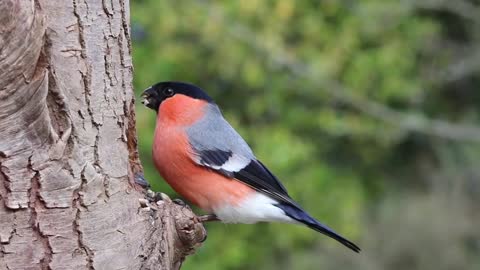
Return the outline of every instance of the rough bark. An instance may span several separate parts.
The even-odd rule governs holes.
[[[0,269],[178,269],[183,260],[205,237],[205,232],[189,209],[173,204],[167,200],[146,210],[140,207],[139,200],[144,193],[133,183],[134,175],[141,172],[136,143],[128,1],[122,0],[103,1],[91,0],[56,1],[52,0],[1,0],[0,6]]]

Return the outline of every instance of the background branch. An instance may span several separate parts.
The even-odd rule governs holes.
[[[389,124],[397,128],[410,132],[415,132],[431,136],[455,141],[476,142],[480,142],[480,126],[464,123],[454,123],[439,119],[433,119],[419,113],[407,113],[394,110],[383,104],[354,94],[353,89],[348,89],[339,82],[329,79],[306,63],[302,62],[284,48],[281,43],[268,43],[260,36],[246,26],[237,21],[229,21],[222,8],[214,4],[204,4],[199,5],[205,12],[209,12],[213,18],[226,28],[226,34],[242,42],[255,49],[259,56],[271,63],[272,68],[288,70],[291,76],[296,79],[305,80],[313,87],[317,86],[319,90],[326,92],[333,98],[346,104],[371,117]],[[455,71],[450,79],[454,79],[472,69],[470,65],[476,67],[478,63],[473,61],[467,63],[459,63],[451,68]],[[471,16],[469,8],[465,3],[465,6],[460,5],[456,10],[466,16]],[[452,6],[442,1],[447,7]],[[446,71],[451,74],[452,70]]]

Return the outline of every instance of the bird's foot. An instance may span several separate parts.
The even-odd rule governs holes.
[[[182,208],[186,208],[191,211],[192,210],[190,206],[181,199],[177,198],[175,199],[173,199],[172,202],[177,205],[181,206]]]
[[[139,185],[143,188],[145,189],[149,189],[150,187],[150,185],[142,173],[137,173],[136,175],[135,173],[134,179],[135,183]]]
[[[159,201],[164,200],[164,198],[169,198],[166,194],[159,192],[155,192],[149,189],[146,192],[146,199],[151,203],[155,203]]]
[[[173,198],[172,202],[180,206],[184,206],[184,207],[188,205],[182,200],[178,198],[174,199]]]
[[[214,221],[219,221],[220,219],[214,214],[206,214],[208,215],[197,216],[198,221],[202,223]]]
[[[165,202],[168,203],[172,203],[179,204],[183,206],[187,205],[182,201],[180,199],[176,199],[172,200],[170,198],[167,194],[160,192],[155,192],[149,189],[148,189],[145,194],[145,198],[140,198],[139,201],[141,208],[142,211],[157,210],[156,206],[157,206]]]
[[[155,192],[151,190],[148,190],[146,194],[146,199],[151,203],[156,203],[160,201],[172,202],[177,205],[184,207],[186,207],[190,209],[189,205],[187,204],[182,200],[178,198],[172,199],[166,194],[161,192]]]

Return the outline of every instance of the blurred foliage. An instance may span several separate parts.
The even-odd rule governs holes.
[[[361,246],[365,252],[358,255],[304,227],[282,224],[232,225],[208,224],[209,237],[202,248],[185,262],[185,269],[479,269],[480,237],[478,209],[480,192],[479,145],[480,80],[480,9],[478,1],[387,1],[383,0],[267,1],[181,1],[131,0],[135,84],[136,93],[159,81],[170,80],[189,81],[205,89],[221,107],[226,117],[254,149],[257,155],[285,184],[292,196],[312,214]],[[137,109],[140,149],[146,175],[155,189],[174,194],[158,175],[151,162],[151,147],[156,115],[140,105]],[[457,186],[454,196],[448,193]]]

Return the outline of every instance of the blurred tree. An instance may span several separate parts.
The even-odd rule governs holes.
[[[292,193],[311,213],[348,236],[373,235],[365,233],[370,223],[381,218],[375,204],[383,202],[385,196],[417,193],[421,196],[444,196],[433,192],[436,174],[450,175],[446,182],[468,182],[468,186],[478,186],[480,150],[479,105],[480,8],[477,1],[447,1],[439,0],[417,1],[328,1],[163,1],[145,0],[133,2],[132,19],[146,34],[134,44],[135,86],[139,91],[160,80],[187,80],[206,89],[223,109],[226,116],[247,140],[260,158],[274,171]],[[318,246],[333,243],[303,228],[281,224],[247,226],[211,224],[209,242],[185,267],[193,269],[311,269],[326,264],[314,263]],[[151,142],[154,126],[154,115],[139,107],[140,150],[145,164],[150,160]],[[306,255],[311,256],[312,265],[293,267],[290,263]],[[148,179],[160,179],[150,164],[147,168]],[[156,189],[170,190],[163,182],[155,180]],[[422,225],[430,227],[429,220],[424,218]],[[402,200],[396,199],[392,204],[402,204]]]

